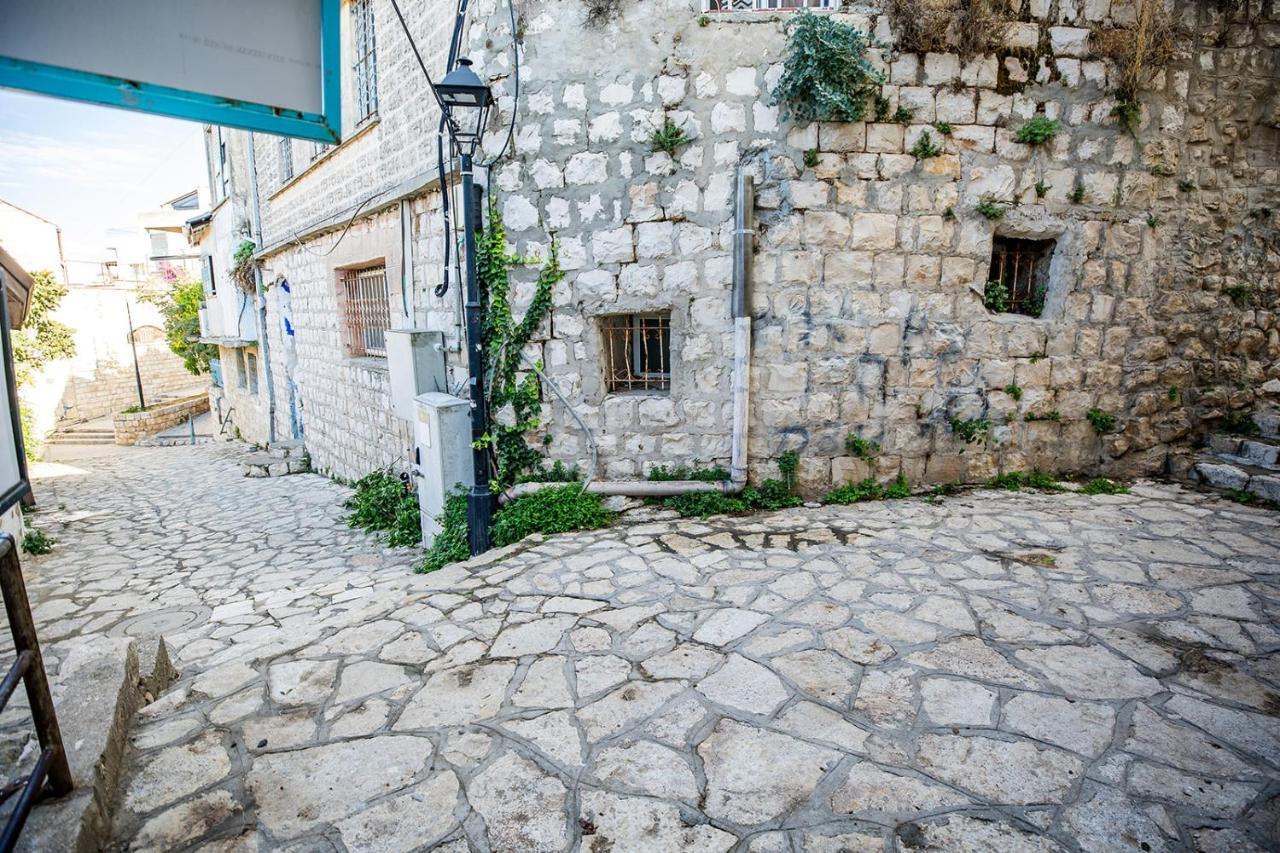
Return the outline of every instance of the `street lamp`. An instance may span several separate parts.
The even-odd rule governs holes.
[[[470,59],[460,58],[454,68],[433,89],[449,130],[452,144],[461,161],[461,169],[466,265],[466,297],[465,310],[467,330],[473,448],[473,486],[468,498],[469,547],[471,555],[475,556],[488,550],[492,507],[492,498],[489,487],[489,460],[483,440],[489,431],[484,386],[485,360],[477,263],[476,235],[478,230],[480,195],[473,176],[473,156],[484,133],[493,99],[489,87],[472,71]]]

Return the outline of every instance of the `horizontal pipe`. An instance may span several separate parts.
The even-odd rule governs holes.
[[[636,497],[667,497],[698,492],[714,492],[728,495],[740,493],[747,483],[730,480],[707,481],[685,480],[659,481],[605,481],[597,480],[587,484],[584,491],[602,495]],[[528,482],[517,484],[505,490],[500,496],[500,503],[505,503],[545,489],[561,487],[570,484],[565,482]]]

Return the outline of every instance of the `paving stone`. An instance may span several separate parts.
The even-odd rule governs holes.
[[[633,851],[637,853],[667,853],[671,851],[728,851],[737,841],[735,836],[708,825],[688,826],[682,821],[679,809],[673,805],[637,797],[629,797],[609,792],[591,790],[584,793],[581,808],[582,820],[588,823],[592,830],[589,834],[584,830],[581,850],[591,853],[610,853],[614,851]]]
[[[851,699],[854,683],[860,672],[860,668],[848,662],[834,653],[820,650],[808,650],[775,657],[771,662],[775,672],[789,679],[807,695],[826,704],[847,707]]]
[[[665,679],[699,679],[716,666],[724,659],[722,655],[718,654],[703,646],[691,643],[680,645],[668,652],[648,659],[641,664],[642,670],[652,678]]]
[[[945,786],[906,775],[893,774],[868,762],[859,762],[851,767],[848,774],[832,794],[830,804],[835,813],[864,815],[870,813],[882,815],[895,821],[907,820],[919,814],[968,803],[968,798]]]
[[[348,851],[374,850],[387,853],[399,853],[429,846],[460,825],[455,815],[460,787],[455,774],[446,770],[395,796],[384,800],[335,824]]]
[[[642,740],[630,744],[609,747],[600,751],[593,765],[592,776],[610,790],[630,792],[668,799],[682,799],[691,802],[697,800],[699,789],[692,770],[684,757],[669,747]]]
[[[1158,681],[1142,674],[1132,663],[1113,654],[1100,646],[1054,646],[1046,648],[1020,650],[1014,653],[1017,659],[1032,668],[1040,671],[1051,685],[1064,694],[1090,699],[1142,698],[1158,693],[1162,688]]]
[[[916,690],[912,680],[912,670],[905,668],[897,668],[892,670],[870,669],[864,673],[853,705],[854,709],[864,714],[873,722],[884,726],[897,727],[909,724],[915,718]]]
[[[1001,713],[1001,728],[1018,733],[1089,756],[1097,756],[1111,744],[1115,720],[1115,711],[1107,705],[1022,692],[1006,702]]]
[[[197,739],[186,744],[166,747],[135,761],[139,769],[131,778],[123,796],[123,804],[126,809],[139,814],[146,813],[166,804],[171,803],[226,777],[231,767],[231,760],[218,732],[206,732]]]
[[[984,737],[926,735],[920,738],[917,756],[920,768],[937,778],[1002,803],[1021,804],[1063,801],[1071,787],[1082,777],[1084,766],[1080,760],[1061,750],[1038,746],[1026,741],[1010,742]]]
[[[1051,839],[1039,836],[1008,823],[961,815],[952,815],[939,820],[908,824],[897,828],[897,834],[903,845],[913,850],[946,853],[985,853],[990,850],[1005,853],[1057,853],[1064,849]]]
[[[705,769],[707,781],[704,810],[710,816],[745,825],[756,825],[775,818],[797,806],[807,798],[821,779],[837,763],[839,752],[812,745],[788,736],[767,731],[729,720],[722,720],[697,749]],[[761,767],[770,770],[762,774]]]
[[[790,694],[781,680],[767,668],[738,654],[730,654],[722,667],[713,674],[702,679],[697,685],[697,690],[713,702],[751,714],[769,716],[784,702],[789,698]]]
[[[1133,711],[1128,735],[1124,742],[1124,750],[1195,773],[1202,773],[1221,778],[1240,779],[1256,778],[1258,772],[1240,759],[1193,728],[1169,722],[1141,703]]]
[[[1128,792],[1132,795],[1186,807],[1195,812],[1231,818],[1238,817],[1257,793],[1259,787],[1248,783],[1224,781],[1206,778],[1202,775],[1188,774],[1175,769],[1138,761],[1133,764],[1128,774]]]
[[[362,661],[348,666],[343,669],[337,690],[334,695],[333,701],[339,705],[358,698],[387,691],[411,682],[401,666],[370,661]]]
[[[584,727],[588,739],[594,742],[602,738],[616,734],[635,725],[653,713],[682,689],[678,683],[668,682],[651,683],[633,682],[612,692],[579,710],[578,716]]]
[[[246,778],[247,789],[257,804],[258,821],[279,839],[294,838],[325,824],[334,822],[367,809],[370,800],[404,788],[431,760],[432,746],[426,739],[406,736],[380,736],[360,740],[263,755],[256,759]]]
[[[496,850],[560,850],[569,842],[569,828],[565,812],[566,789],[558,779],[543,772],[533,762],[507,751],[474,777],[467,789],[467,798],[486,823],[489,845]]]
[[[755,612],[733,608],[726,608],[715,611],[706,618],[693,635],[693,640],[713,646],[723,647],[750,632],[768,619],[767,615]]]
[[[581,734],[574,723],[574,718],[567,710],[543,714],[529,719],[509,720],[503,724],[504,728],[530,741],[545,755],[553,761],[567,768],[576,769],[582,766],[584,761]]]
[[[816,704],[802,701],[798,702],[779,714],[773,724],[775,728],[802,738],[833,746],[845,752],[857,754],[864,752],[864,748],[869,732],[855,725],[832,710]]]
[[[406,706],[394,728],[400,730],[464,724],[490,717],[497,713],[515,668],[512,663],[497,662],[458,667],[434,674]]]
[[[300,705],[317,703],[328,697],[333,687],[338,667],[338,661],[297,660],[273,665],[268,670],[268,682],[272,701],[286,705]]]
[[[227,790],[216,790],[209,793],[201,795],[157,814],[145,822],[131,842],[131,849],[141,851],[167,851],[177,849],[209,832],[242,810],[240,804]]]
[[[566,630],[576,622],[576,616],[554,616],[507,628],[500,633],[490,649],[490,656],[495,658],[508,657],[520,657],[526,655],[543,653],[555,648]]]
[[[1137,804],[1121,793],[1109,788],[1098,788],[1089,799],[1064,808],[1060,816],[1064,829],[1084,850],[1102,850],[1117,847],[1153,853],[1159,853],[1171,849],[1159,827],[1139,809]]]
[[[989,725],[997,696],[995,692],[981,685],[952,679],[931,678],[921,681],[920,688],[923,710],[931,721],[939,725],[980,726]]]

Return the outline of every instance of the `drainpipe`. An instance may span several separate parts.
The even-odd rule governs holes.
[[[256,285],[257,323],[268,404],[268,445],[277,441],[275,419],[275,399],[273,373],[271,363],[269,338],[267,326],[266,291],[262,276],[261,263],[254,263],[254,272]],[[256,161],[255,133],[249,132],[248,137],[253,239],[259,249],[263,247]]]
[[[597,494],[633,497],[666,497],[697,492],[718,492],[724,494],[737,494],[745,488],[748,476],[747,451],[749,410],[751,343],[750,284],[754,236],[753,210],[754,206],[753,181],[739,166],[736,176],[736,185],[732,306],[734,326],[734,348],[732,368],[732,398],[733,402],[730,479],[718,481],[610,481],[588,480],[583,491]],[[516,484],[501,494],[500,502],[505,503],[525,495],[565,484],[537,482]]]

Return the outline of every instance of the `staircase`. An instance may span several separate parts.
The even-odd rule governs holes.
[[[99,422],[90,422],[55,432],[47,439],[46,444],[64,446],[107,445],[115,444],[115,433],[109,424],[105,427]]]
[[[240,465],[245,476],[255,478],[280,476],[308,472],[310,468],[310,461],[301,440],[278,441],[268,445],[266,450],[255,453],[242,459]]]
[[[1252,418],[1259,429],[1255,435],[1229,435],[1220,433],[1211,435],[1207,446],[1190,471],[1191,480],[1205,486],[1242,496],[1249,493],[1256,500],[1280,504],[1280,409],[1256,412]]]

